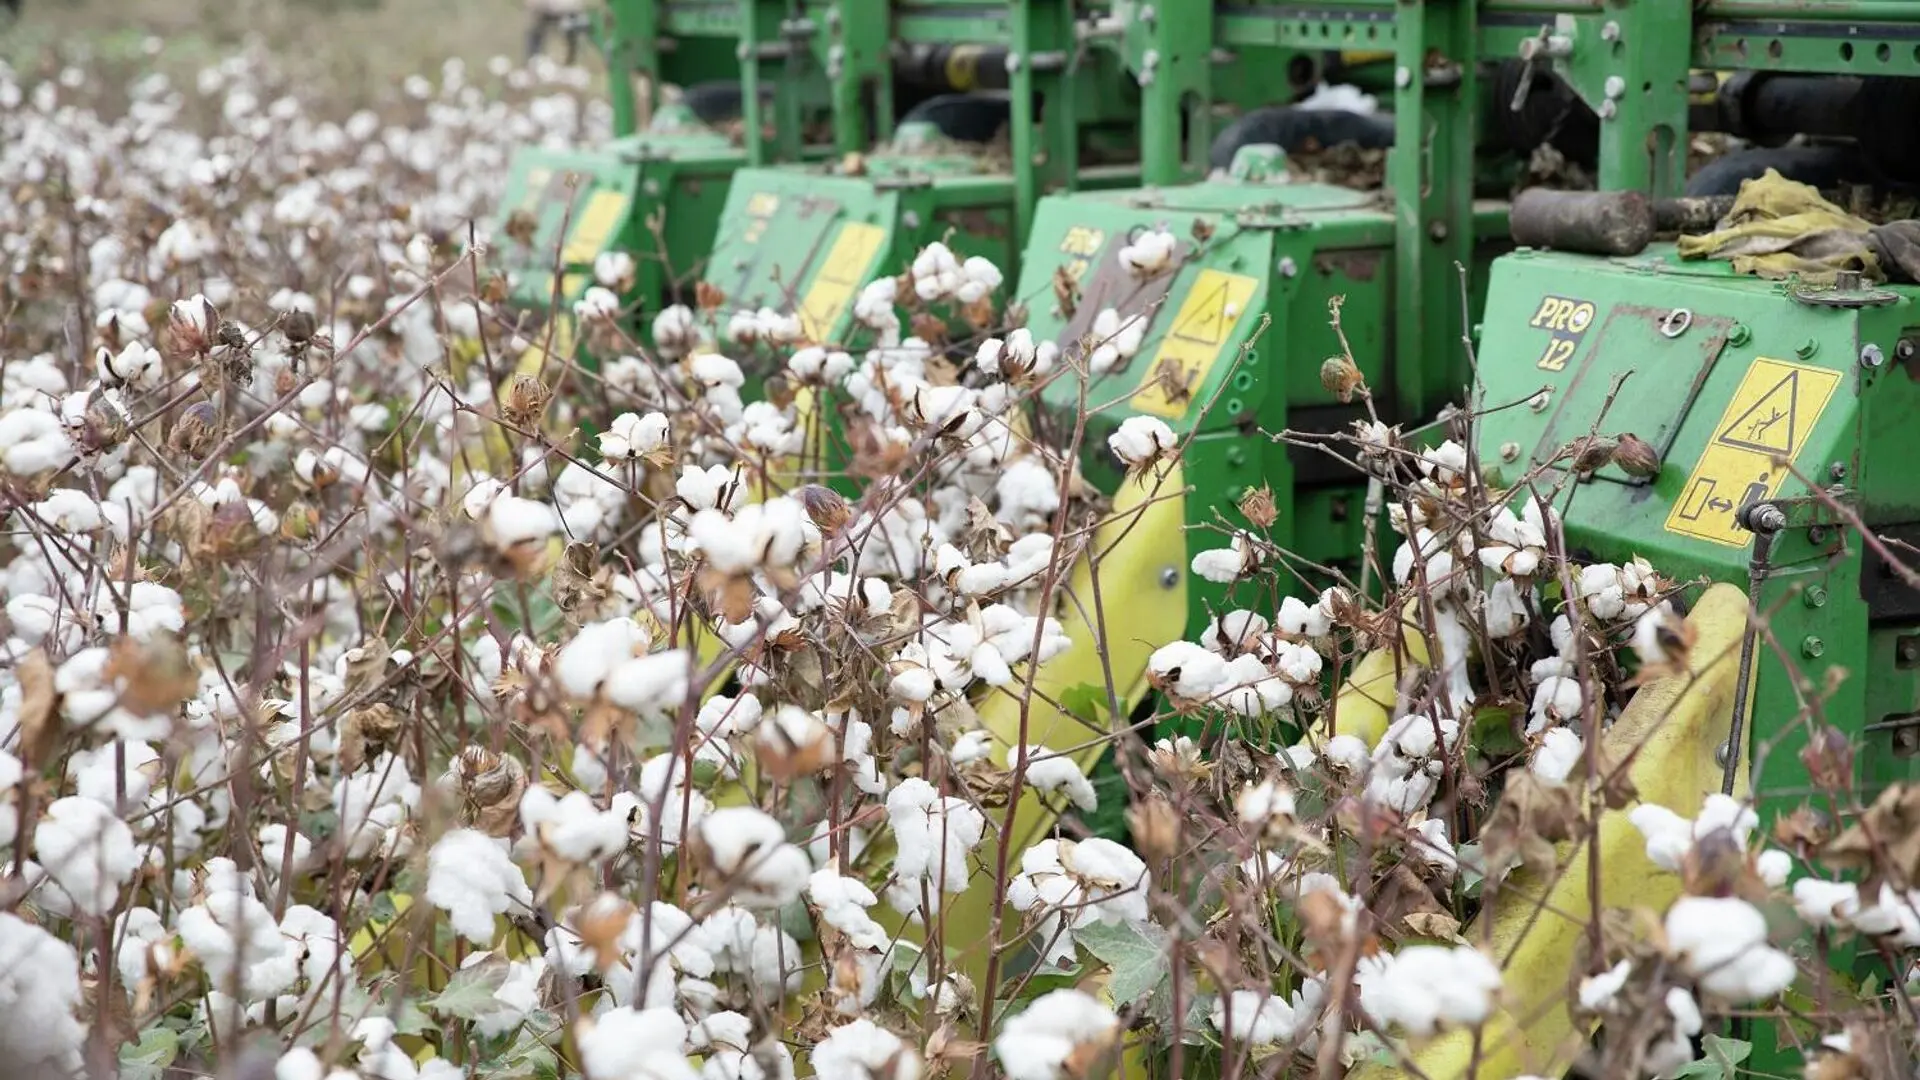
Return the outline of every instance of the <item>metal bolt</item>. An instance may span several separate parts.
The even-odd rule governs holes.
[[[1599,116],[1604,120],[1611,120],[1618,114],[1618,107],[1616,102],[1612,100],[1605,100],[1601,105],[1597,111]]]
[[[1745,324],[1736,322],[1728,331],[1727,340],[1728,344],[1735,346],[1744,346],[1751,338],[1751,331]]]
[[[1813,586],[1806,590],[1803,596],[1803,603],[1810,608],[1819,608],[1826,604],[1828,597],[1827,591],[1823,587]]]
[[[1910,663],[1920,659],[1920,642],[1910,637],[1899,640],[1897,647],[1897,656],[1900,661]]]
[[[1715,763],[1723,768],[1727,765],[1731,751],[1729,742],[1722,742],[1716,746],[1714,753]]]
[[[1245,454],[1243,450],[1237,446],[1229,449],[1225,457],[1227,464],[1231,467],[1239,467],[1245,464]]]
[[[1429,230],[1430,238],[1436,242],[1442,242],[1450,235],[1450,231],[1445,222],[1436,220],[1430,224]]]
[[[1901,756],[1911,756],[1920,751],[1920,728],[1908,726],[1895,731],[1893,741],[1895,753]]]
[[[1534,412],[1543,412],[1549,406],[1551,398],[1551,390],[1543,389],[1529,400],[1528,405],[1529,409]]]
[[[1621,30],[1617,21],[1610,20],[1602,26],[1600,37],[1605,41],[1611,42],[1621,40]]]
[[[1022,56],[1018,53],[1010,52],[1007,56],[1004,63],[1006,69],[1010,74],[1018,71],[1023,63]]]
[[[1626,88],[1626,81],[1616,74],[1606,79],[1604,85],[1604,94],[1607,99],[1618,99],[1624,95]]]
[[[1863,367],[1870,369],[1877,369],[1885,363],[1885,357],[1880,347],[1876,344],[1869,343],[1862,348],[1860,354],[1860,362]]]
[[[1174,567],[1166,567],[1160,573],[1160,583],[1163,589],[1172,589],[1178,584],[1179,578],[1178,569]]]
[[[1815,338],[1807,338],[1795,348],[1796,355],[1803,359],[1811,358],[1818,351],[1819,343]]]
[[[1499,454],[1502,461],[1508,463],[1518,460],[1521,451],[1520,444],[1516,441],[1506,441],[1499,447]]]
[[[1807,538],[1810,544],[1817,545],[1824,543],[1827,538],[1827,529],[1823,526],[1816,525],[1808,528],[1807,534]]]
[[[901,220],[903,225],[909,229],[917,229],[921,223],[920,218],[916,211],[912,210],[908,210],[903,213]]]
[[[1157,14],[1153,5],[1146,5],[1140,11],[1139,18],[1142,23],[1151,24],[1155,19]]]
[[[1807,658],[1816,658],[1824,654],[1824,642],[1816,636],[1809,636],[1802,641],[1801,650]]]
[[[1276,268],[1281,277],[1292,278],[1298,275],[1298,265],[1291,256],[1283,256],[1279,261]]]
[[[1910,339],[1903,339],[1896,344],[1895,351],[1896,359],[1904,363],[1913,359],[1916,349],[1914,341]]]
[[[1396,68],[1395,76],[1395,84],[1397,88],[1406,88],[1410,86],[1412,82],[1412,74],[1410,68],[1403,65]]]
[[[1843,481],[1846,477],[1848,472],[1848,468],[1846,464],[1842,462],[1832,462],[1829,467],[1829,471],[1830,479],[1836,482]]]
[[[1752,508],[1748,513],[1748,526],[1751,531],[1762,533],[1776,533],[1787,525],[1787,517],[1779,507],[1772,504],[1762,504]]]

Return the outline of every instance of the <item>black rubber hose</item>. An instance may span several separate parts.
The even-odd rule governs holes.
[[[701,122],[710,125],[718,125],[741,118],[744,113],[744,96],[740,84],[734,81],[722,80],[695,84],[685,89],[682,100]],[[761,93],[763,106],[771,103],[774,95],[772,88],[762,86]]]
[[[1757,148],[1731,152],[1709,163],[1689,178],[1685,190],[1687,197],[1737,195],[1742,181],[1760,178],[1770,167],[1788,179],[1807,184],[1821,190],[1831,190],[1844,183],[1866,180],[1868,171],[1861,161],[1858,149],[1848,143],[1797,147]]]
[[[1597,115],[1562,77],[1537,65],[1531,71],[1519,60],[1500,61],[1486,87],[1483,108],[1484,126],[1498,147],[1523,157],[1542,145],[1551,144],[1571,161],[1588,169],[1597,165],[1600,123]],[[1517,113],[1511,106],[1523,83],[1529,84],[1521,108]]]
[[[917,104],[902,117],[901,124],[920,122],[932,124],[947,138],[962,142],[975,143],[990,143],[1010,122],[1011,102],[1005,95],[979,94],[947,94],[930,98]]]
[[[1340,110],[1308,109],[1295,106],[1273,106],[1254,110],[1243,115],[1224,128],[1215,139],[1210,150],[1210,164],[1215,168],[1228,168],[1238,150],[1247,145],[1274,144],[1289,154],[1353,143],[1363,149],[1387,149],[1394,143],[1394,124],[1391,114],[1365,114]]]

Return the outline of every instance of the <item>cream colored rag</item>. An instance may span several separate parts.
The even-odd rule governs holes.
[[[1814,187],[1784,178],[1770,168],[1762,177],[1744,181],[1733,206],[1714,232],[1702,236],[1680,236],[1676,244],[1682,257],[1731,260],[1736,272],[1778,280],[1796,274],[1810,283],[1830,283],[1838,270],[1857,270],[1869,281],[1886,280],[1871,237],[1875,227],[1826,200]]]

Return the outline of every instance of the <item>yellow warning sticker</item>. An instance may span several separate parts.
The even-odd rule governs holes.
[[[1788,473],[1787,465],[1799,454],[1839,383],[1840,372],[1768,358],[1757,358],[1746,373],[1714,430],[1714,435],[1694,467],[1665,524],[1666,531],[1733,547],[1744,547],[1753,535],[1737,524],[1738,510],[1749,503],[1773,498]]]
[[[743,235],[743,242],[750,245],[759,243],[766,231],[772,218],[779,208],[780,200],[778,195],[767,192],[756,192],[749,198],[746,210],[749,220]]]
[[[1131,407],[1137,411],[1177,420],[1186,414],[1201,391],[1210,372],[1234,334],[1235,328],[1259,286],[1256,278],[1209,269],[1202,270],[1189,289],[1132,398]]]
[[[885,239],[886,230],[873,224],[849,222],[841,225],[838,235],[802,300],[799,310],[804,336],[810,341],[825,341],[865,281],[868,272]]]
[[[529,171],[520,209],[532,210],[538,207],[546,193],[546,189],[552,174],[550,169],[543,167],[536,167]]]
[[[627,204],[627,196],[617,191],[603,189],[595,192],[574,222],[572,233],[561,253],[561,263],[571,265],[590,261],[601,252],[624,216]]]

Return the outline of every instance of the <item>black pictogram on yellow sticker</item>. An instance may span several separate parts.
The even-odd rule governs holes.
[[[1596,315],[1595,305],[1590,301],[1550,295],[1545,296],[1529,323],[1531,328],[1548,330],[1549,338],[1537,363],[1538,368],[1549,371],[1561,371],[1567,366]]]
[[[1738,524],[1738,511],[1746,504],[1773,498],[1841,380],[1838,371],[1759,357],[1746,372],[1714,429],[1713,437],[1698,459],[1664,525],[1669,532],[1734,547],[1744,546],[1753,535]]]

